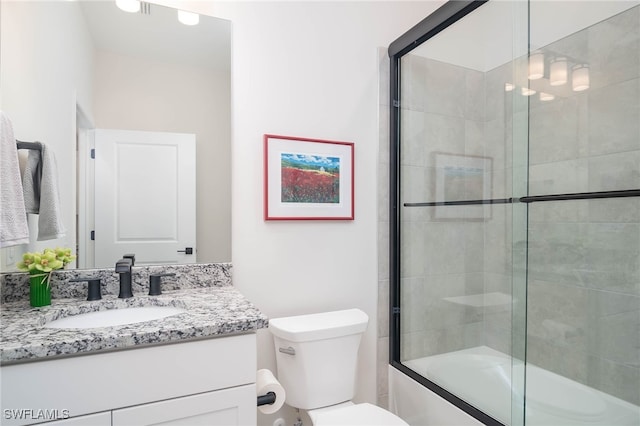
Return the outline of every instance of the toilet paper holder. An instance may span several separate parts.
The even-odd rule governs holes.
[[[285,390],[275,377],[271,371],[267,369],[259,369],[256,374],[256,383],[257,409],[264,414],[272,414],[280,410],[284,403],[286,398],[286,394]]]
[[[264,395],[261,395],[257,396],[257,406],[267,405],[271,405],[275,403],[276,399],[276,394],[273,392],[268,392]]]

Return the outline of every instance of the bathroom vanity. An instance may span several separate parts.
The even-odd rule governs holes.
[[[267,327],[268,319],[229,283],[205,286],[206,280],[200,280],[196,287],[167,290],[157,297],[135,292],[133,298],[119,299],[113,294],[103,295],[102,300],[54,299],[52,305],[44,308],[29,308],[28,302],[11,302],[2,304],[0,329],[1,333],[0,357],[2,425],[34,424],[55,420],[51,425],[118,425],[167,424],[208,424],[219,425],[256,424],[256,330]],[[62,317],[78,316],[88,312],[166,306],[177,307],[183,311],[161,319],[95,328],[48,328],[44,326]]]

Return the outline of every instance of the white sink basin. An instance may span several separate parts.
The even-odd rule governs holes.
[[[137,307],[114,309],[92,312],[65,317],[48,323],[44,325],[45,328],[68,329],[83,329],[115,326],[142,322],[160,319],[186,312],[186,310],[170,306],[153,306],[149,307]]]

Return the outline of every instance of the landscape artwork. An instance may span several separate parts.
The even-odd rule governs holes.
[[[268,221],[277,220],[354,220],[354,143],[279,135],[265,134],[263,139],[264,149],[264,219]]]
[[[307,203],[336,204],[340,203],[340,158],[336,157],[310,154],[306,153],[281,153],[280,159],[281,167],[281,203]]]

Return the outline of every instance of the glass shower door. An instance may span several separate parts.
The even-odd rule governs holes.
[[[447,2],[447,11],[422,24],[425,32],[392,54],[392,102],[392,242],[392,365],[486,424],[531,425],[640,425],[640,1],[609,1],[575,2]],[[461,4],[478,8],[461,16]]]
[[[527,7],[520,2],[488,2],[399,59],[399,225],[399,363],[435,392],[467,410],[487,424],[523,424],[524,402],[525,290],[514,290],[515,284],[526,289],[526,206],[512,206],[514,190],[526,190],[526,166],[527,104],[513,90],[519,80],[526,80],[526,71],[516,58],[527,55]],[[514,175],[519,173],[525,184],[514,187]],[[514,163],[513,156],[525,154]],[[515,140],[523,149],[514,149]]]

